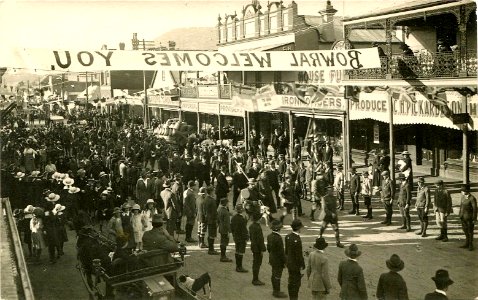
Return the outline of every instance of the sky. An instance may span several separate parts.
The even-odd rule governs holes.
[[[172,1],[160,0],[138,1],[129,0],[119,1],[92,1],[86,0],[78,1],[30,0],[26,1],[0,0],[0,66],[11,57],[11,50],[20,48],[77,49],[100,49],[104,43],[110,48],[118,48],[118,44],[123,41],[126,45],[126,49],[131,49],[131,41],[133,33],[138,33],[138,39],[153,40],[162,34],[175,28],[186,27],[216,27],[218,15],[237,13],[252,0],[239,1],[235,0],[221,1],[193,0],[186,1],[180,0]],[[339,16],[353,16],[369,12],[373,10],[409,0],[331,0]],[[317,15],[319,11],[325,8],[326,0],[296,0],[300,14]],[[263,0],[259,2],[265,7],[268,2]],[[292,1],[284,1],[284,5],[288,5]]]
[[[128,49],[133,32],[137,32],[140,39],[152,40],[165,32],[177,27],[211,27],[216,25],[218,14],[238,12],[251,1],[239,1],[235,0],[219,1],[191,0],[187,1],[167,1],[163,0],[149,1],[48,1],[40,0],[20,1],[6,0],[0,2],[0,19],[2,23],[0,31],[0,42],[11,47],[44,48],[78,48],[99,49],[104,43],[113,48],[117,48],[118,43],[122,41],[126,43]],[[357,15],[380,7],[384,7],[398,1],[390,0],[385,1],[367,0],[332,0],[332,4],[338,10],[337,15]],[[295,0],[299,8],[299,13],[315,14],[325,7],[326,0]],[[260,1],[266,7],[267,1]],[[291,1],[284,1],[285,6]]]

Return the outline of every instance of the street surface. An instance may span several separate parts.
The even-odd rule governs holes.
[[[448,290],[449,299],[469,300],[478,297],[478,250],[470,251],[458,247],[465,242],[456,210],[460,197],[459,191],[460,181],[456,180],[444,179],[452,194],[455,213],[449,217],[449,243],[434,240],[439,232],[434,220],[434,216],[430,216],[430,224],[427,232],[429,236],[425,238],[419,237],[415,233],[397,229],[401,224],[401,218],[395,205],[394,210],[392,226],[385,226],[379,223],[384,219],[385,212],[377,198],[373,199],[373,209],[374,220],[364,222],[361,217],[347,214],[347,210],[351,208],[349,197],[346,197],[346,210],[339,213],[339,219],[341,238],[346,247],[355,242],[363,254],[357,259],[364,271],[369,299],[375,299],[376,286],[381,273],[388,271],[384,262],[395,252],[405,261],[405,268],[400,273],[408,284],[409,299],[423,299],[425,294],[434,290],[435,286],[431,279],[437,269],[443,268],[447,269],[455,283]],[[218,256],[209,256],[206,249],[200,249],[195,245],[189,245],[183,273],[196,277],[207,271],[212,276],[213,299],[272,299],[271,268],[268,264],[268,254],[265,252],[259,278],[267,285],[252,286],[252,254],[248,247],[244,260],[244,266],[250,273],[235,273],[235,263],[221,263]],[[88,295],[76,267],[75,231],[68,231],[70,240],[65,245],[65,255],[54,265],[48,264],[48,255],[45,250],[42,254],[43,265],[29,265],[29,271],[36,299],[87,299]],[[329,227],[323,234],[329,245],[325,252],[329,259],[329,270],[333,289],[328,299],[339,299],[339,286],[337,280],[338,263],[346,258],[344,250],[336,247],[333,230]],[[319,232],[320,222],[311,222],[308,217],[310,202],[303,201],[305,216],[301,218],[305,226],[301,234],[304,251],[310,250]],[[307,287],[307,278],[303,277],[299,299],[310,299],[310,291]],[[281,232],[283,236],[291,232],[290,225],[291,219],[289,215],[285,220],[285,225]],[[412,210],[412,230],[417,230],[419,226],[417,212]],[[287,268],[282,275],[281,290],[287,293]],[[234,259],[234,249],[232,239],[227,253],[229,257]],[[272,231],[263,224],[264,237]],[[472,184],[472,194],[476,195],[477,184]],[[438,178],[426,178],[428,185]],[[192,236],[197,240],[196,233],[196,224]],[[216,238],[216,250],[219,250],[219,240]],[[180,235],[180,240],[184,241],[184,235]],[[366,213],[362,206],[362,214]],[[478,245],[475,239],[475,248]]]

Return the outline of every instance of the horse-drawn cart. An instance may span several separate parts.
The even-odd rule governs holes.
[[[154,250],[131,256],[131,260],[119,262],[118,260],[111,261],[110,254],[112,243],[108,242],[105,237],[93,230],[92,228],[79,234],[77,243],[78,253],[78,268],[84,283],[88,291],[90,299],[161,299],[167,300],[172,299],[199,299],[177,281],[178,272],[184,264],[185,247],[175,256],[163,250]]]

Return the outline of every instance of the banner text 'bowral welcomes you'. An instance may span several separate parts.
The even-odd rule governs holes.
[[[183,71],[203,70],[226,71],[278,71],[293,70],[302,71],[307,70],[326,69],[342,70],[375,68],[380,67],[380,61],[376,48],[369,48],[365,49],[310,51],[291,51],[251,52],[225,52],[203,51],[129,51],[95,50],[91,51],[32,49],[23,50],[23,67],[34,69],[46,69],[60,71],[138,70],[172,70]]]

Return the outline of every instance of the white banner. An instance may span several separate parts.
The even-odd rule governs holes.
[[[48,49],[31,49],[17,50],[20,61],[11,61],[7,67],[63,71],[89,71],[112,70],[161,70],[190,71],[194,70],[227,71],[285,71],[324,70],[341,70],[356,69],[379,68],[380,64],[377,48],[366,48],[362,49],[305,51],[280,51],[258,52],[251,51],[239,52],[193,51],[139,51],[109,50],[70,50]]]

